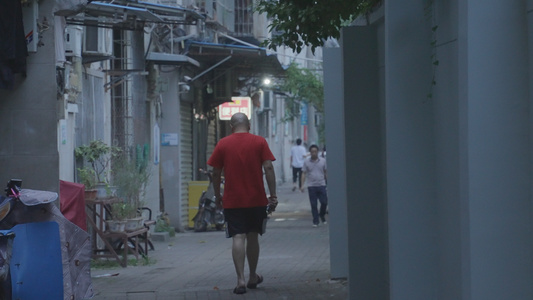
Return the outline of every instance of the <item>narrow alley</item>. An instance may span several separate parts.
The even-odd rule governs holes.
[[[328,225],[321,224],[318,228],[313,228],[307,192],[291,191],[292,186],[287,183],[278,187],[279,204],[277,211],[273,213],[267,226],[267,232],[260,238],[261,250],[258,273],[264,276],[264,282],[255,290],[249,290],[243,296],[231,293],[237,282],[231,256],[231,239],[226,239],[224,232],[216,231],[201,233],[190,232],[179,233],[168,242],[155,242],[155,251],[149,252],[149,256],[157,262],[153,265],[113,269],[104,269],[92,270],[95,299],[141,299],[145,300],[158,299],[316,299],[347,299],[347,286],[345,281],[330,280],[329,231]],[[119,273],[115,276],[107,275]]]

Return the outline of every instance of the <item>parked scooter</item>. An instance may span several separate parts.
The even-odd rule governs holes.
[[[203,192],[199,200],[199,207],[197,213],[193,219],[194,223],[194,232],[201,232],[205,231],[210,228],[214,225],[217,230],[222,230],[225,222],[224,218],[223,209],[218,209],[215,202],[216,198],[214,194],[214,191],[211,172],[200,169],[199,171],[207,175],[209,179],[209,185],[207,191]]]
[[[58,199],[58,194],[54,192],[26,189],[22,189],[22,179],[13,179],[8,182],[5,195],[0,195],[0,299],[40,299],[44,300],[69,299],[91,299],[94,295],[92,287],[90,270],[91,254],[91,242],[89,234],[84,230],[65,218],[58,206],[52,203]]]

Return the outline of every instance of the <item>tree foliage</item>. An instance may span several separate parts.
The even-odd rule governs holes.
[[[313,51],[316,48],[322,46],[324,41],[329,37],[340,38],[340,28],[357,17],[366,14],[376,5],[382,0],[316,0],[312,1],[308,0],[258,0],[256,10],[261,13],[266,13],[273,20],[269,27],[269,31],[273,33],[271,38],[265,40],[264,45],[275,50],[279,46],[284,45],[297,52],[301,52],[304,45],[310,45]]]
[[[306,68],[300,68],[298,64],[292,63],[286,71],[286,76],[281,85],[277,86],[277,90],[283,91],[286,95],[285,100],[286,110],[285,108],[286,117],[285,115],[286,120],[291,120],[299,115],[302,101],[303,102],[314,107],[317,113],[324,113],[324,90],[323,79],[320,74]],[[319,144],[325,144],[325,126],[324,122],[320,122],[317,126],[318,140]]]
[[[292,63],[286,71],[286,76],[282,84],[277,88],[280,90],[285,92],[287,96],[286,101],[288,108],[291,110],[298,106],[300,102],[305,102],[311,105],[313,105],[318,112],[324,112],[324,100],[323,79],[317,74],[306,68],[300,68],[296,63]]]

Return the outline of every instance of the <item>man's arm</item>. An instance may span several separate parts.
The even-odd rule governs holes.
[[[220,190],[221,183],[222,169],[217,168],[213,168],[212,179],[213,186],[214,192],[216,199],[216,205],[220,208],[222,208],[222,201],[221,188]]]
[[[273,166],[272,161],[268,160],[267,160],[263,162],[263,170],[264,170],[268,188],[270,193],[269,202],[270,207],[271,205],[271,209],[273,212],[276,206],[277,206],[277,202],[276,183],[274,167]]]
[[[324,165],[323,171],[324,177],[324,179],[327,186],[327,161]]]
[[[304,185],[306,177],[305,174],[306,176],[305,168],[305,164],[303,169],[302,167],[301,180],[301,186],[300,191],[304,192]]]
[[[276,183],[274,167],[273,166],[272,161],[268,160],[267,160],[263,162],[263,167],[269,191],[271,196],[273,196],[277,197],[276,190]]]

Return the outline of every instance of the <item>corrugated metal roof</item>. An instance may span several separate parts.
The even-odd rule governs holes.
[[[187,25],[196,24],[198,20],[202,20],[206,18],[199,13],[193,10],[180,7],[176,7],[142,2],[122,0],[108,1],[93,1],[87,4],[81,14],[66,17],[67,23],[76,25],[93,26],[122,29],[125,30],[142,30],[147,23],[179,24]]]
[[[226,57],[231,56],[231,58],[220,67],[231,67],[236,69],[240,73],[262,73],[274,76],[283,76],[285,71],[283,67],[280,63],[275,54],[269,54],[265,48],[228,44],[221,44],[192,41],[188,41],[186,47],[187,55],[199,61],[203,67],[208,67],[216,63]]]

